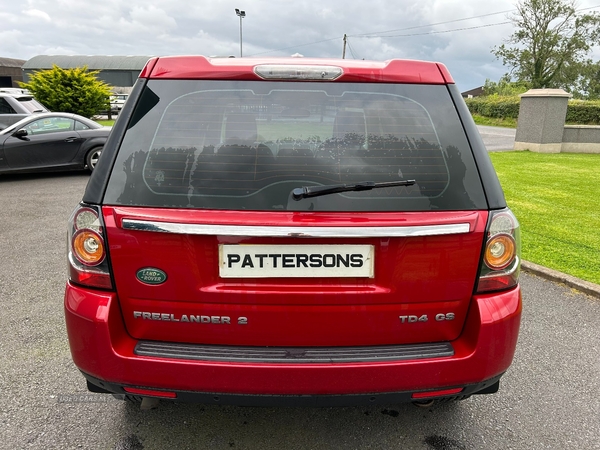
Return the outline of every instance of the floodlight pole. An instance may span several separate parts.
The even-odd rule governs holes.
[[[245,11],[241,10],[240,10],[236,8],[235,11],[237,16],[239,16],[240,20],[240,57],[242,57],[243,56],[242,51],[242,20],[246,15]]]

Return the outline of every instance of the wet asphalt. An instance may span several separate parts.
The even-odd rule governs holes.
[[[2,304],[0,342],[0,449],[63,449],[78,448],[132,450],[147,449],[330,449],[505,449],[600,449],[600,301],[558,284],[524,273],[521,279],[524,298],[523,322],[514,363],[502,380],[500,392],[494,395],[476,396],[462,402],[423,409],[408,405],[396,405],[343,408],[250,408],[180,404],[161,402],[156,410],[141,411],[138,406],[86,391],[84,380],[71,361],[65,329],[62,302],[66,272],[65,248],[67,219],[80,198],[89,176],[82,173],[15,176],[0,176],[0,300]]]

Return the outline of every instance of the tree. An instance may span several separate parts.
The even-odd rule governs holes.
[[[494,82],[488,79],[486,79],[483,89],[483,95],[488,96],[494,95],[501,96],[515,96],[524,93],[530,89],[530,83],[523,81],[512,81],[508,74],[502,77],[498,82]]]
[[[99,71],[88,71],[87,66],[71,69],[63,69],[55,65],[52,69],[35,72],[27,83],[21,83],[22,87],[28,89],[35,97],[39,101],[52,111],[58,111],[78,114],[89,118],[95,115],[100,111],[105,110],[109,107],[110,86],[96,77]]]
[[[577,80],[576,87],[573,93],[575,98],[580,98],[590,100],[600,99],[600,62],[591,63],[584,66],[579,78]]]
[[[511,68],[511,73],[517,80],[530,83],[532,88],[570,88],[580,75],[583,67],[591,62],[586,58],[600,35],[600,17],[597,13],[587,14],[578,14],[573,1],[561,0],[521,0],[517,5],[517,12],[509,17],[517,30],[502,45],[493,49],[492,53],[506,65]]]

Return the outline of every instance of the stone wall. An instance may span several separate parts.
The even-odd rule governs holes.
[[[515,150],[529,150],[534,152],[553,153],[567,152],[574,153],[600,153],[600,126],[565,126],[566,111],[570,94],[561,89],[535,89],[522,94],[514,147]]]
[[[570,125],[565,125],[563,132],[561,152],[570,153],[600,153],[600,126]]]

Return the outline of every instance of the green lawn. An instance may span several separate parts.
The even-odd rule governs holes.
[[[575,276],[600,285],[600,154],[543,154],[528,152],[497,152],[490,155],[503,187],[508,204],[521,223],[522,257],[526,260]]]

